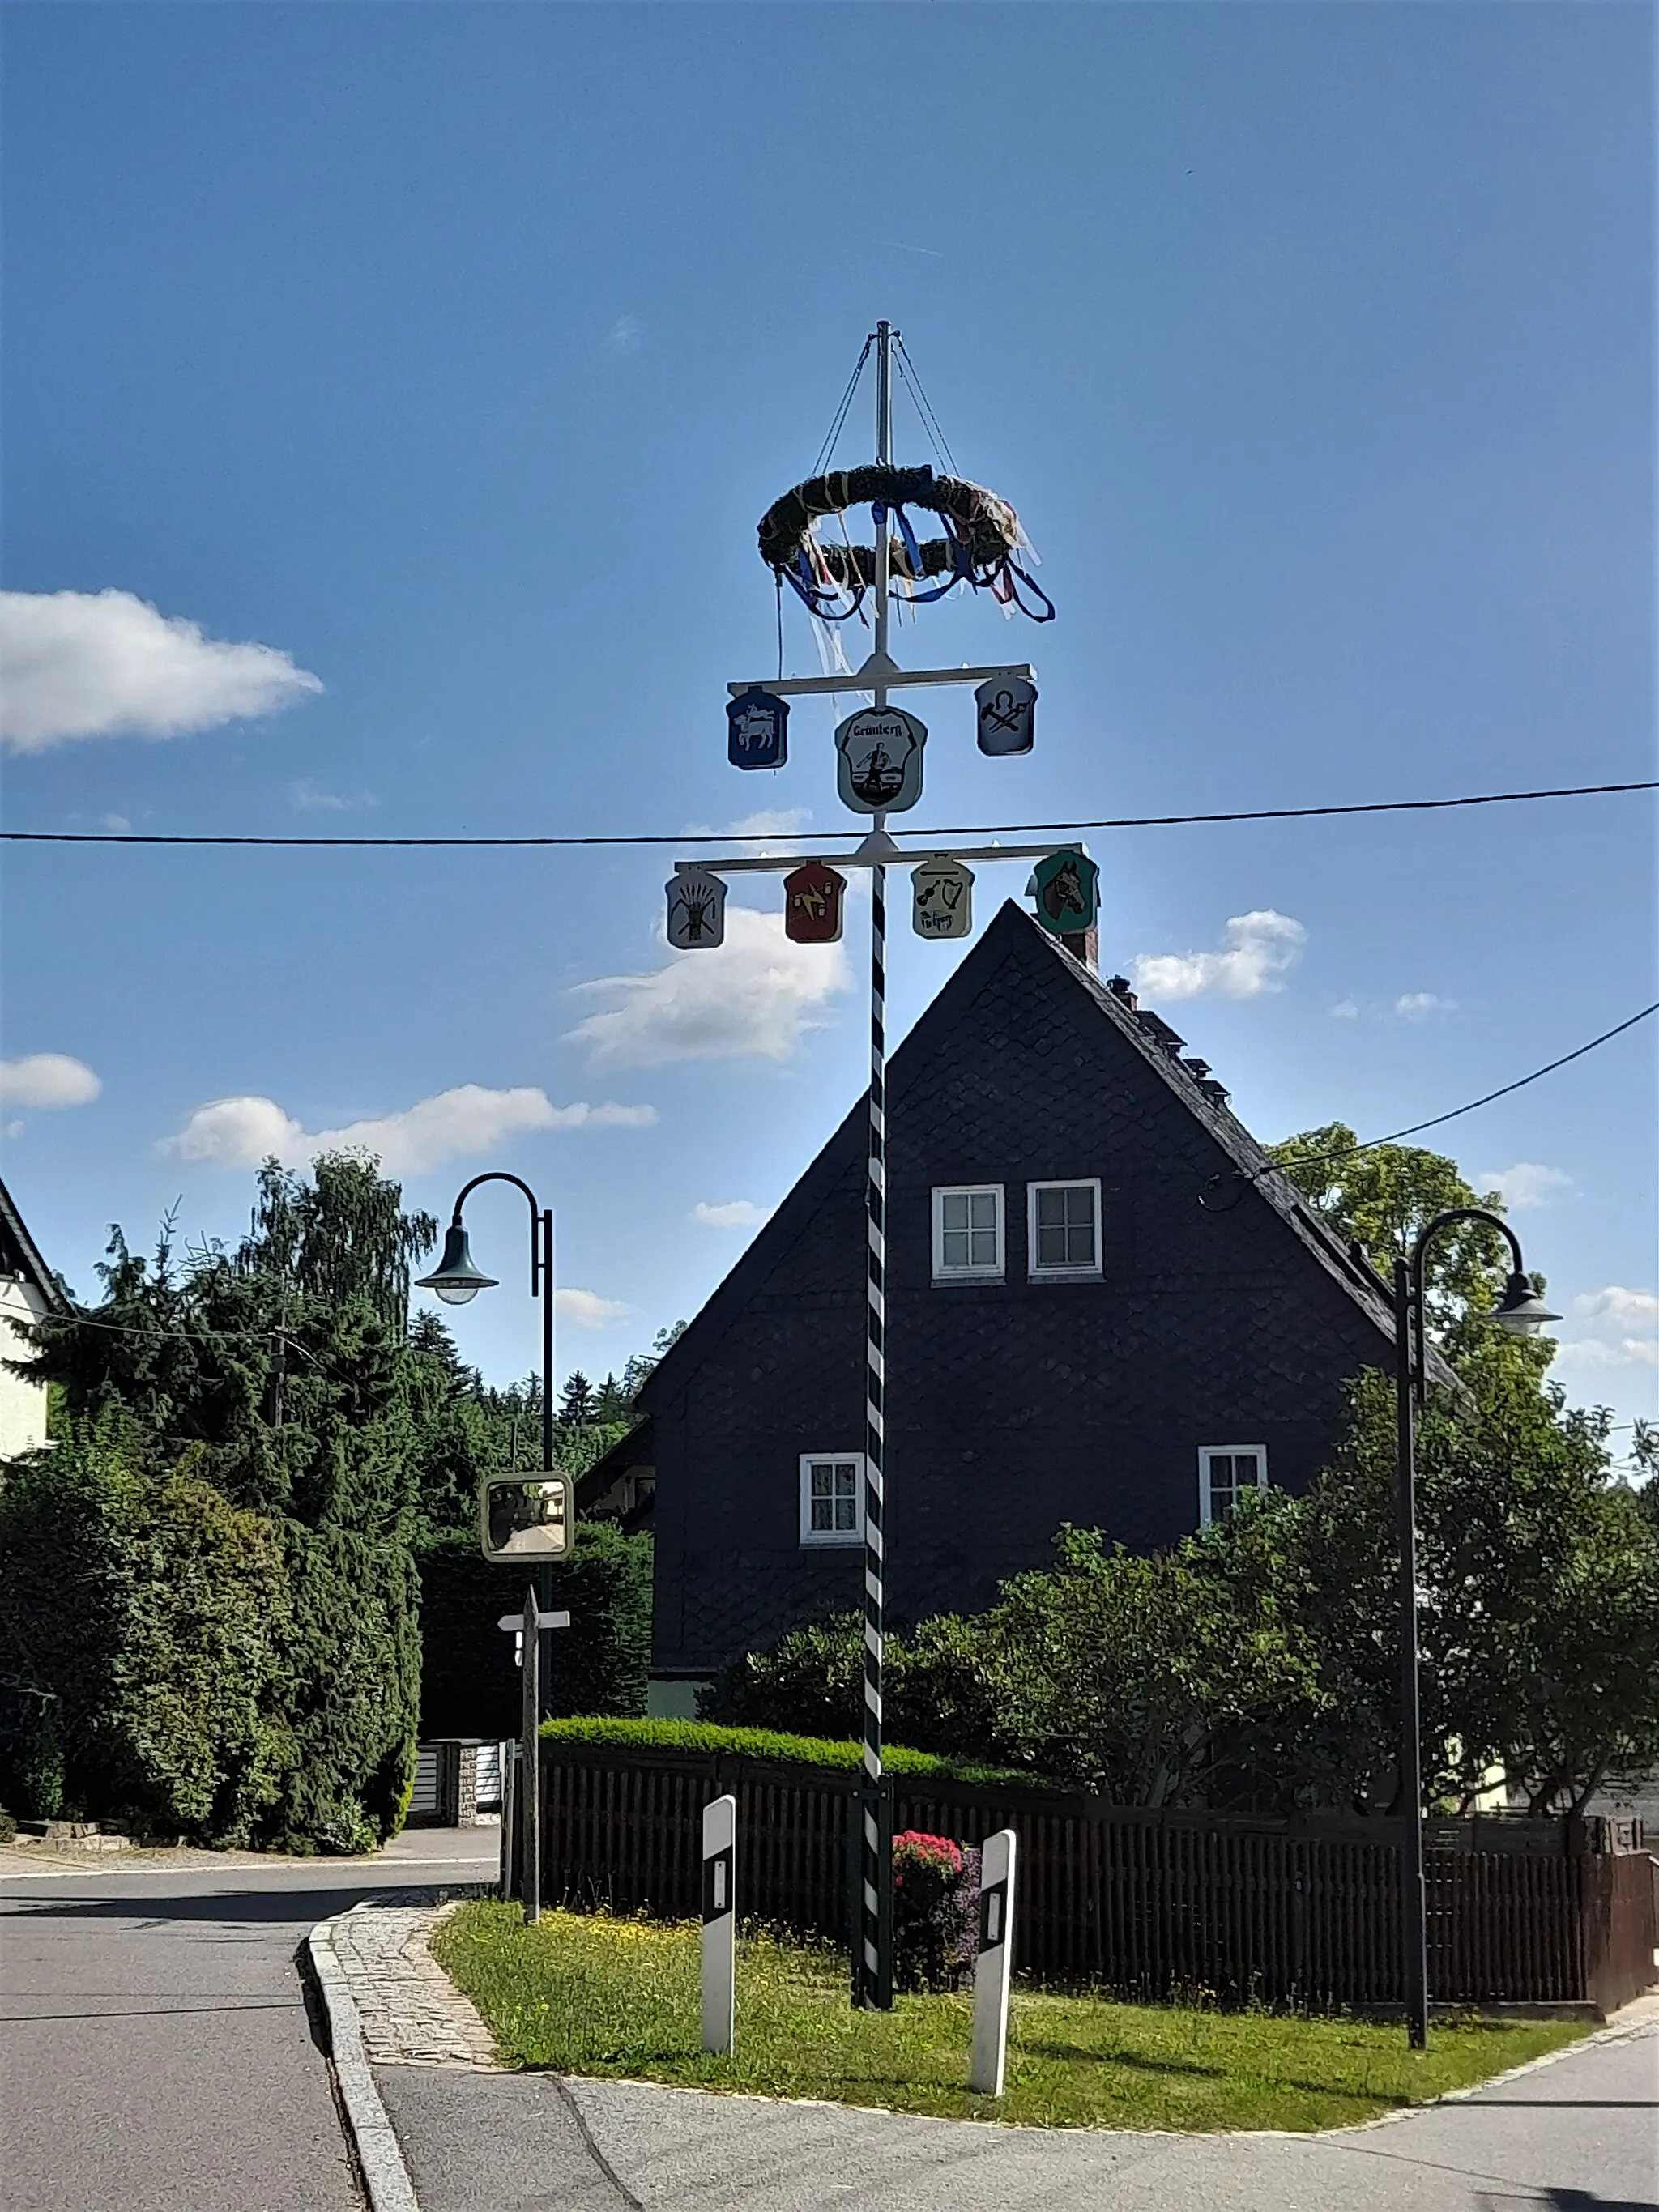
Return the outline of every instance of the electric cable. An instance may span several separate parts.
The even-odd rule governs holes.
[[[1295,1162],[1297,1170],[1346,1158],[1441,1126],[1525,1087],[1591,1052],[1659,1012],[1659,1001],[1655,1001],[1596,1037],[1522,1077],[1459,1107],[1377,1138]],[[1220,1172],[1206,1182],[1199,1195],[1199,1205],[1208,1212],[1229,1212],[1233,1207],[1211,1206],[1206,1194],[1221,1182],[1231,1181],[1248,1185],[1276,1170],[1293,1176],[1291,1168],[1283,1162],[1272,1160],[1249,1175],[1239,1170]]]
[[[690,831],[676,834],[539,836],[389,836],[193,835],[119,831],[82,832],[5,830],[0,832],[0,842],[112,846],[246,847],[314,848],[640,848],[711,844],[772,844],[780,842],[779,832]],[[914,830],[901,824],[901,833],[913,842],[904,850],[924,858],[930,848],[949,839],[1039,835],[1320,818],[1450,809],[1658,790],[1659,779],[1482,793],[1452,797],[1079,820],[954,826]],[[869,833],[864,829],[791,832],[781,838],[785,843],[857,842]],[[844,688],[849,692],[861,689],[854,675]]]

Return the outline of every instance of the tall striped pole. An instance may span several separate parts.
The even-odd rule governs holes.
[[[884,1648],[886,1140],[885,1110],[885,868],[878,865],[872,869],[872,890],[867,1193],[863,1766],[861,1792],[860,1909],[854,1984],[855,2001],[866,2008],[890,2010],[892,2001],[891,1859],[888,1801],[883,1787],[883,1682]],[[891,331],[884,319],[876,326],[876,443],[878,465],[891,465]],[[887,659],[890,532],[884,510],[875,535],[874,649],[878,664]],[[886,707],[886,690],[878,685],[874,695],[877,709]],[[878,811],[872,821],[877,836],[884,831],[885,814]]]
[[[860,1954],[855,1994],[861,2007],[885,2010],[891,2008],[890,1842],[883,1784],[883,1683],[884,1642],[885,1360],[886,1182],[884,1064],[885,869],[878,866],[872,872],[872,897],[869,1109],[867,1188],[863,1767],[860,1808],[862,1826]]]

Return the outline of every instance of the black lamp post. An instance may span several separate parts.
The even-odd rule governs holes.
[[[554,1324],[555,1310],[554,1217],[551,1209],[543,1209],[527,1183],[508,1171],[493,1170],[472,1178],[458,1194],[438,1268],[418,1280],[418,1286],[431,1289],[445,1304],[467,1304],[482,1289],[496,1286],[497,1279],[488,1277],[472,1261],[462,1217],[464,1204],[472,1191],[488,1182],[501,1181],[514,1184],[526,1197],[531,1213],[531,1293],[542,1300],[542,1384],[541,1467],[544,1473],[553,1473],[554,1425]],[[553,1592],[551,1565],[544,1560],[538,1568],[538,1611],[550,1612]],[[550,1707],[550,1669],[544,1665],[539,1670],[544,1717]]]
[[[1546,1322],[1559,1319],[1534,1292],[1525,1272],[1520,1243],[1507,1221],[1481,1207],[1445,1209],[1425,1224],[1408,1259],[1396,1258],[1394,1279],[1396,1365],[1397,1476],[1396,1492],[1401,1628],[1401,1785],[1407,1829],[1401,1856],[1401,1906],[1405,1994],[1410,2045],[1414,2049],[1426,2049],[1428,2015],[1427,1934],[1422,1797],[1414,1468],[1415,1413],[1426,1391],[1425,1263],[1427,1249],[1442,1230],[1462,1221],[1483,1221],[1499,1231],[1509,1243],[1514,1263],[1502,1298],[1492,1316],[1505,1331],[1531,1336]]]

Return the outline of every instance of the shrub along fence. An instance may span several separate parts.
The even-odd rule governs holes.
[[[1301,1822],[1115,1807],[1081,1796],[968,1784],[927,1772],[895,1775],[895,1829],[916,1828],[974,1844],[1008,1826],[1020,1836],[1022,1880],[1016,1956],[1020,1969],[1051,1981],[1095,1984],[1147,1998],[1203,1989],[1222,1998],[1386,2008],[1401,2003],[1398,1899],[1399,1823],[1311,1817]],[[548,1900],[687,1918],[700,1911],[699,1836],[702,1805],[729,1790],[737,1796],[743,1914],[845,1943],[848,1926],[848,1840],[856,1773],[722,1751],[584,1741],[555,1735],[543,1741],[544,1881]],[[1652,1984],[1656,1926],[1654,1863],[1612,1825],[1478,1818],[1429,1824],[1427,1859],[1431,1990],[1437,2002],[1620,2005]]]

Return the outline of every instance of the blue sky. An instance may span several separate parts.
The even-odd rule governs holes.
[[[865,333],[883,313],[901,327],[962,468],[1018,505],[1060,617],[1039,632],[981,602],[934,608],[896,642],[911,665],[1032,656],[1042,676],[1037,750],[1018,761],[975,752],[965,694],[932,693],[925,823],[1030,821],[1441,794],[1647,776],[1653,772],[1653,17],[1623,5],[986,6],[8,6],[4,583],[34,675],[11,702],[10,828],[380,834],[680,831],[767,812],[838,828],[827,706],[798,708],[787,770],[744,777],[724,761],[725,683],[775,667],[775,599],[752,538],[760,511],[808,471]],[[173,1199],[192,1231],[237,1231],[257,1152],[370,1122],[434,1212],[479,1168],[512,1167],[559,1208],[562,1365],[603,1370],[702,1300],[861,1085],[860,912],[837,955],[781,957],[775,921],[739,921],[724,952],[672,962],[658,937],[669,848],[579,854],[252,853],[9,848],[5,939],[6,1176],[50,1256],[84,1294],[111,1220],[143,1244]],[[1444,1109],[1572,1048],[1654,996],[1651,810],[1607,798],[1449,815],[1100,834],[1103,963],[1139,974],[1264,1139],[1340,1116],[1369,1136]],[[1574,1396],[1656,1412],[1652,1025],[1437,1138],[1480,1180],[1506,1170],[1528,1255],[1566,1316],[1559,1374]],[[459,1317],[465,1348],[501,1376],[534,1358],[516,1200],[502,1192],[475,1212],[475,1250],[509,1287]],[[913,1018],[953,957],[905,933],[895,944],[893,1010]],[[1012,867],[981,875],[981,914],[1024,884]],[[786,640],[793,669],[817,666],[798,611]],[[902,400],[899,457],[931,458]],[[842,453],[868,451],[863,393]]]

